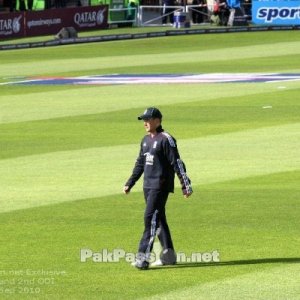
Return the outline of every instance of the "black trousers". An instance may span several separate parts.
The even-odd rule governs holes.
[[[169,20],[169,22],[173,24],[174,20],[174,9],[172,8],[167,8],[163,7],[163,15],[167,14],[165,15],[167,16],[163,16],[162,21],[163,24],[167,24],[168,18]]]
[[[29,0],[27,1],[28,5],[28,10],[32,10],[33,4],[33,0]]]
[[[165,211],[165,207],[168,197],[169,193],[168,191],[164,191],[149,189],[144,189],[144,194],[146,205],[144,216],[144,230],[139,246],[139,253],[145,260],[149,260],[150,256],[153,246],[156,234],[158,237],[160,242],[163,249],[174,249],[172,240],[166,217]]]
[[[56,8],[65,7],[66,5],[66,0],[55,0],[55,6]]]
[[[205,9],[201,8],[194,8],[192,11],[192,20],[194,24],[200,24],[204,22],[205,13]]]

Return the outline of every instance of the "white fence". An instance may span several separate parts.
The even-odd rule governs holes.
[[[174,12],[182,12],[186,11],[184,6],[140,6],[138,10],[138,14],[137,19],[138,23],[136,24],[140,27],[147,26],[156,26],[167,25],[171,23],[173,23],[173,16]]]
[[[171,25],[173,22],[173,16],[175,12],[187,12],[191,16],[196,13],[197,14],[201,14],[208,18],[209,14],[199,10],[199,6],[191,5],[186,6],[140,6],[137,8],[119,8],[109,9],[109,24],[131,24],[138,27]]]
[[[173,14],[176,12],[186,12],[192,21],[192,15],[202,15],[202,23],[208,22],[212,11],[212,7],[208,6],[202,7],[198,5],[188,5],[186,6],[140,6],[138,10],[137,21],[137,26],[141,27],[146,26],[155,26],[170,25],[170,23],[173,23]]]
[[[142,6],[131,8],[118,8],[109,10],[109,24],[129,23],[135,26],[141,27],[152,26],[170,26],[173,22],[173,16],[175,12],[185,12],[190,21],[190,25],[201,24],[206,24],[212,22],[213,9],[213,5],[208,4],[205,6],[194,5],[178,6]],[[248,7],[241,7],[245,15],[249,14]],[[220,13],[220,17],[224,16],[224,10]]]

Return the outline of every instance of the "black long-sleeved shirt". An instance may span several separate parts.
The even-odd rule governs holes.
[[[192,191],[191,181],[186,174],[186,169],[184,164],[179,155],[175,139],[169,134],[163,131],[154,136],[147,135],[141,140],[140,152],[136,162],[131,176],[125,185],[131,189],[144,172],[144,188],[162,190],[166,190],[170,192],[174,192],[174,178],[176,173],[180,181],[183,193],[184,194],[191,193]]]

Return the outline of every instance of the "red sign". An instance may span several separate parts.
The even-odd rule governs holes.
[[[59,32],[63,27],[74,27],[77,31],[81,31],[91,29],[104,29],[108,27],[108,5],[103,5],[101,6],[93,6],[58,9],[51,9],[40,11],[30,11],[26,12],[25,17],[25,36],[35,36],[40,35],[55,34]]]
[[[13,13],[5,14],[7,13],[0,14],[0,39],[4,38],[8,38],[23,37],[24,35],[24,13],[20,12],[21,13]]]

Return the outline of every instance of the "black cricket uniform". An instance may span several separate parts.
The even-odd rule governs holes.
[[[192,193],[191,181],[187,176],[185,166],[179,155],[175,139],[171,135],[167,133],[159,126],[157,129],[157,134],[153,137],[147,135],[142,139],[140,147],[140,152],[131,176],[126,185],[131,189],[144,172],[144,182],[143,186],[146,205],[144,220],[145,229],[139,245],[139,253],[144,255],[142,259],[146,261],[149,260],[156,233],[157,234],[163,249],[174,249],[165,213],[165,207],[169,193],[174,191],[174,178],[176,173],[181,183],[183,194],[188,194]]]

